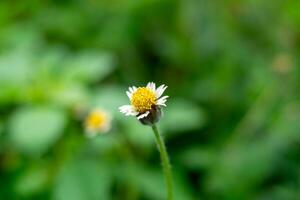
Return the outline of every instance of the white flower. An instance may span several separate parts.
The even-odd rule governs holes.
[[[107,112],[101,109],[95,109],[91,111],[86,118],[84,123],[86,132],[86,134],[88,137],[92,137],[98,134],[99,133],[104,133],[108,132],[111,128],[111,123],[112,119],[111,115]]]
[[[129,89],[126,93],[130,100],[131,104],[132,105],[126,105],[119,107],[120,112],[125,114],[127,116],[136,116],[139,120],[144,118],[148,116],[151,112],[152,111],[157,109],[155,108],[162,106],[166,106],[166,103],[168,96],[162,96],[167,87],[168,86],[162,85],[157,88],[156,89],[155,83],[151,82],[149,82],[146,87],[129,87]]]

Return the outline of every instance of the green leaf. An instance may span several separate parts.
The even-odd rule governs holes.
[[[197,170],[205,168],[209,168],[214,162],[216,158],[216,152],[210,149],[197,147],[191,147],[184,150],[180,153],[179,158],[183,164],[187,167],[192,169]]]
[[[16,182],[15,188],[16,192],[22,196],[29,196],[41,191],[45,188],[48,180],[47,170],[46,172],[45,168],[39,168],[37,169],[31,169],[27,171],[18,178]]]
[[[138,165],[134,167],[135,173],[132,177],[134,182],[135,183],[137,188],[142,192],[144,196],[149,197],[146,199],[165,199],[166,197],[166,192],[163,172],[161,168],[151,169],[152,168],[143,167]],[[191,193],[191,192],[179,173],[176,172],[178,171],[173,170],[173,191],[174,199],[178,199],[178,200],[182,199],[187,200],[193,199]],[[159,165],[159,163],[156,164]]]
[[[154,135],[150,126],[147,126],[143,125],[134,117],[127,118],[125,115],[124,118],[126,118],[126,122],[124,122],[124,124],[126,136],[129,140],[137,146],[139,146],[143,148],[143,149],[150,148],[155,145],[155,139]]]
[[[69,107],[84,106],[87,101],[89,96],[87,90],[81,85],[75,83],[71,83],[73,84],[63,82],[62,84],[58,85],[52,89],[49,93],[50,99],[57,104],[65,107]]]
[[[92,138],[88,138],[89,140],[88,148],[92,150],[92,151],[96,151],[107,152],[114,148],[117,148],[118,144],[119,146],[120,139],[119,141],[118,134],[120,134],[115,132],[111,132],[107,134],[97,135],[97,136]]]
[[[32,72],[31,68],[29,66],[31,61],[28,57],[24,52],[13,52],[12,54],[8,54],[0,56],[0,67],[1,65],[0,72],[0,83],[9,85],[13,84],[14,85],[23,84],[28,82]]]
[[[104,200],[109,199],[109,188],[111,184],[111,179],[108,167],[97,165],[97,162],[78,160],[76,162],[70,163],[65,166],[62,170],[58,176],[54,190],[54,199],[59,200],[71,199],[74,200],[97,200],[99,199]]]
[[[160,125],[162,129],[166,132],[171,133],[176,133],[180,132],[193,130],[199,128],[200,128],[204,125],[205,121],[205,117],[203,111],[196,105],[191,102],[183,100],[173,100],[168,103],[168,108],[167,106],[164,110],[164,115],[162,119],[161,118],[161,123]]]
[[[27,53],[20,51],[13,51],[12,53],[8,53],[0,56],[0,83],[1,87],[0,92],[0,102],[6,102],[10,103],[15,100],[18,96],[20,98],[26,89],[26,87],[29,83],[29,81],[33,74],[32,68],[30,66],[32,61]]]
[[[30,107],[26,108],[22,108],[16,111],[12,116],[10,120],[10,139],[13,145],[22,152],[27,154],[31,154],[38,155],[43,153],[49,149],[57,140],[62,134],[65,123],[65,116],[61,111],[54,109],[43,107]]]
[[[163,199],[165,198],[164,179],[162,172],[158,170],[154,170],[140,166],[136,166],[135,172],[136,172],[133,178],[136,185],[142,193],[150,199]]]
[[[94,97],[91,102],[91,106],[93,107],[97,107],[105,109],[113,113],[117,119],[118,117],[123,120],[126,119],[122,114],[121,116],[118,107],[119,107],[127,103],[129,103],[129,101],[126,95],[125,90],[120,87],[113,85],[109,85],[111,86],[104,86],[100,89],[93,92],[95,94]]]
[[[64,74],[66,79],[83,81],[84,82],[93,82],[101,80],[111,73],[113,71],[114,67],[114,62],[113,58],[110,54],[101,52],[89,51],[85,51],[83,52],[79,52],[81,53],[70,58],[70,60],[65,63],[66,69],[63,73]]]

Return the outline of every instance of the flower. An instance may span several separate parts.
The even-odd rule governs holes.
[[[151,125],[157,122],[159,119],[161,115],[161,106],[166,106],[165,102],[166,103],[168,96],[162,96],[167,87],[168,86],[162,85],[157,88],[156,89],[155,83],[151,82],[149,82],[146,87],[129,87],[129,91],[125,92],[130,99],[131,105],[126,105],[119,107],[120,112],[123,113],[127,116],[136,116],[138,120],[139,120],[144,124]]]
[[[105,133],[109,131],[111,127],[111,123],[112,119],[111,115],[107,112],[101,109],[95,109],[91,111],[86,118],[84,123],[87,136],[91,136],[90,137],[94,136],[98,133]]]

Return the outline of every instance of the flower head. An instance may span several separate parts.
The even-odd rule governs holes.
[[[136,116],[138,120],[140,120],[143,124],[147,124],[150,125],[158,121],[159,118],[161,114],[161,106],[166,106],[165,102],[166,103],[168,96],[164,96],[162,97],[163,92],[166,90],[167,86],[163,85],[162,85],[157,88],[156,89],[155,83],[151,82],[149,83],[148,83],[146,87],[129,87],[129,91],[126,92],[126,93],[130,100],[131,105],[125,105],[120,107],[119,110],[127,116]]]
[[[109,131],[111,127],[111,119],[112,121],[111,115],[107,112],[103,110],[99,109],[95,109],[90,112],[86,118],[84,123],[87,136],[94,136],[98,133],[105,133]]]

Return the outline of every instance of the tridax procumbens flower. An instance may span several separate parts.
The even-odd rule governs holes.
[[[156,123],[159,119],[161,115],[161,106],[166,106],[165,102],[166,103],[168,96],[162,96],[167,87],[168,86],[162,85],[157,88],[156,89],[155,83],[151,82],[149,82],[146,87],[129,87],[129,91],[125,92],[130,99],[131,105],[125,105],[120,107],[119,110],[127,116],[136,116],[138,120],[140,120],[143,124],[150,125]]]
[[[167,200],[173,200],[173,192],[172,173],[170,163],[166,149],[163,139],[158,130],[156,124],[161,116],[161,107],[166,105],[166,103],[168,96],[162,96],[167,87],[168,86],[162,85],[156,88],[155,83],[151,82],[145,87],[129,87],[129,89],[126,93],[130,100],[131,105],[126,105],[119,107],[120,112],[124,113],[127,116],[136,116],[137,118],[142,124],[151,126],[154,133],[157,144],[161,157],[163,170],[165,177],[167,193]]]
[[[105,133],[109,131],[111,127],[111,123],[112,119],[111,115],[107,112],[101,109],[95,109],[91,111],[86,118],[84,123],[86,132],[86,135],[90,137],[94,136],[99,133]]]

